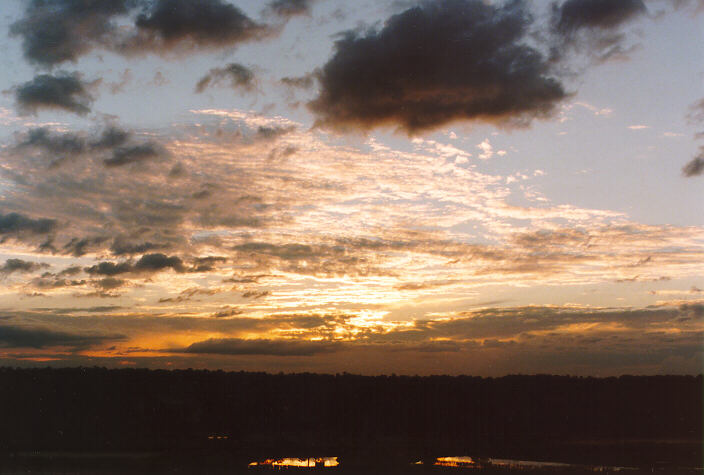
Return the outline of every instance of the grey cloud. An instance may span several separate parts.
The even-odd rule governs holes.
[[[57,274],[60,276],[73,276],[78,274],[82,272],[82,268],[79,266],[71,266],[62,270]]]
[[[82,256],[88,252],[91,249],[89,248],[98,246],[107,240],[107,238],[99,236],[100,237],[83,238],[81,239],[77,238],[73,238],[67,243],[62,248],[65,253],[68,253],[76,257]]]
[[[395,125],[410,133],[436,128],[452,121],[473,120],[511,123],[515,125],[527,125],[532,119],[549,117],[559,102],[567,96],[562,84],[550,74],[550,66],[539,51],[527,45],[524,40],[532,20],[523,1],[511,1],[502,6],[491,5],[479,0],[442,0],[426,3],[389,18],[381,31],[362,34],[350,32],[336,42],[335,53],[319,74],[321,94],[308,105],[318,116],[318,124],[343,129],[349,127],[367,129],[382,125]]]
[[[33,0],[28,3],[22,18],[11,26],[10,35],[22,37],[24,57],[30,62],[48,68],[67,61],[75,61],[95,49],[104,49],[124,54],[161,53],[176,49],[213,48],[232,46],[241,42],[264,38],[273,32],[270,27],[256,23],[235,6],[222,0]]]
[[[11,237],[19,238],[25,235],[48,235],[55,231],[58,225],[57,221],[53,219],[40,218],[36,219],[17,213],[13,212],[4,215],[0,212],[0,238]]]
[[[310,89],[314,86],[315,82],[316,74],[312,73],[297,77],[285,77],[280,80],[281,83],[285,85],[290,87],[294,87],[304,89]]]
[[[23,18],[11,25],[10,34],[22,38],[24,55],[27,60],[40,66],[49,67],[67,61],[75,61],[81,56],[99,45],[108,43],[116,31],[116,26],[112,21],[113,17],[125,14],[139,2],[134,0],[33,0],[27,3]]]
[[[318,354],[338,351],[341,345],[332,342],[318,341],[277,340],[261,339],[250,340],[234,338],[226,338],[222,339],[211,339],[194,343],[182,350],[171,350],[175,352],[202,354],[237,355],[261,355],[284,356],[313,356]]]
[[[106,291],[113,290],[121,287],[127,284],[127,280],[111,277],[107,277],[102,279],[91,281],[92,285]]]
[[[60,157],[75,155],[79,155],[85,152],[86,148],[86,143],[84,138],[74,133],[55,133],[46,127],[42,127],[29,130],[25,139],[17,144],[15,149],[36,148],[44,152],[50,153]]]
[[[234,88],[240,88],[244,90],[251,90],[254,86],[254,72],[250,69],[240,64],[232,63],[224,67],[211,69],[204,77],[199,80],[196,86],[196,92],[201,93],[207,88],[214,85],[218,85],[226,81]]]
[[[313,4],[313,0],[275,0],[268,4],[267,9],[277,15],[284,17],[289,17],[299,15],[309,15]]]
[[[80,74],[60,72],[55,75],[42,74],[35,77],[31,80],[15,88],[15,98],[20,112],[34,114],[40,109],[57,109],[84,115],[90,112],[90,108],[93,98],[88,91],[89,85],[81,80]]]
[[[100,149],[105,148],[116,148],[125,144],[131,136],[130,132],[124,130],[115,126],[109,126],[104,129],[99,137],[91,143],[92,147]]]
[[[108,167],[118,167],[130,164],[143,162],[165,155],[164,150],[156,144],[152,142],[145,143],[120,147],[114,149],[111,157],[104,160],[103,163]]]
[[[139,15],[135,24],[139,34],[134,45],[135,49],[145,47],[153,50],[168,49],[180,46],[201,47],[216,47],[231,46],[241,42],[260,38],[269,33],[268,28],[253,21],[234,5],[218,0],[155,0],[150,10]]]
[[[160,147],[150,142],[143,144],[129,144],[131,133],[114,126],[107,126],[100,134],[86,137],[86,134],[70,132],[59,132],[53,131],[47,127],[34,128],[18,138],[17,143],[10,149],[10,153],[20,157],[27,157],[27,152],[35,152],[37,157],[41,158],[52,167],[63,165],[67,160],[78,157],[84,157],[91,153],[100,156],[110,153],[110,157],[105,160],[112,162],[128,162],[132,159],[151,150],[158,154],[164,153]]]
[[[116,334],[110,335],[74,333],[53,330],[46,328],[36,328],[1,324],[0,327],[0,348],[31,348],[40,349],[54,347],[69,347],[76,350],[84,349],[111,341],[122,341],[126,339],[123,335]]]
[[[553,3],[553,19],[554,27],[563,34],[568,34],[582,28],[591,28],[612,29],[634,18],[647,12],[646,7],[642,0],[567,0],[559,6]]]
[[[194,259],[192,267],[189,270],[189,272],[205,272],[212,271],[217,264],[227,262],[228,258],[221,256],[208,256],[204,257],[198,257]]]
[[[135,243],[124,237],[118,237],[113,240],[110,249],[114,256],[138,254],[142,254],[147,252],[166,248],[168,245],[163,243],[141,242]]]
[[[124,273],[130,272],[132,268],[131,264],[127,262],[118,263],[108,262],[100,262],[100,263],[84,269],[87,273],[95,275],[105,275],[109,276],[118,275]]]
[[[135,263],[134,268],[137,271],[153,272],[169,268],[171,268],[179,272],[183,271],[184,267],[181,259],[175,256],[167,256],[161,253],[153,253],[151,254],[145,254]]]
[[[635,46],[628,48],[624,46],[625,36],[619,30],[621,26],[648,12],[642,0],[568,0],[560,5],[553,3],[551,20],[552,30],[556,37],[555,43],[552,50],[553,60],[561,60],[569,49],[586,52],[600,63],[611,59],[625,59]]]
[[[423,341],[433,338],[448,338],[461,341],[467,339],[476,340],[518,338],[530,338],[531,334],[540,335],[548,335],[571,325],[588,324],[617,324],[622,328],[635,333],[676,325],[680,317],[687,314],[696,313],[696,306],[682,306],[678,308],[630,309],[608,310],[574,309],[555,307],[536,307],[492,308],[460,313],[448,319],[432,320],[417,320],[412,328],[396,330],[383,335],[368,335],[369,341]]]
[[[182,260],[176,256],[167,256],[161,253],[154,253],[150,254],[144,254],[136,263],[128,262],[112,263],[114,262],[102,262],[84,269],[88,274],[95,275],[113,276],[128,273],[152,273],[167,269],[172,269],[178,272],[184,272],[185,269]]]
[[[5,264],[0,266],[0,275],[8,275],[12,273],[19,272],[24,273],[28,272],[32,272],[44,268],[49,267],[49,265],[45,263],[38,263],[15,258],[11,258],[6,260]]]
[[[268,141],[276,139],[295,130],[295,126],[281,127],[278,126],[272,127],[261,126],[257,128],[255,137],[259,139],[268,140]]]
[[[700,154],[695,157],[682,168],[682,172],[685,177],[690,177],[699,176],[704,174],[704,147],[700,147]]]

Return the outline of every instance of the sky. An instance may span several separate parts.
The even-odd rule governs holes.
[[[188,368],[288,372],[505,375],[545,373],[603,376],[626,374],[701,374],[704,348],[704,2],[692,0],[429,1],[247,0],[6,0],[0,5],[0,350],[0,365]]]

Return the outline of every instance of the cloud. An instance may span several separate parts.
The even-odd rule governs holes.
[[[29,62],[48,68],[67,61],[76,61],[82,56],[98,48],[129,55],[150,52],[162,53],[176,49],[217,48],[231,46],[241,42],[262,38],[272,33],[268,26],[256,23],[235,6],[220,0],[33,0],[27,4],[23,18],[11,25],[10,35],[22,37],[24,56]],[[139,8],[139,14],[134,14]]]
[[[560,5],[553,3],[551,17],[552,31],[556,38],[552,51],[553,61],[562,60],[567,49],[575,49],[579,51],[585,51],[599,62],[606,61],[610,59],[625,59],[635,46],[628,48],[624,47],[625,36],[619,30],[621,26],[648,12],[642,0],[568,0]]]
[[[554,112],[556,104],[567,96],[562,84],[550,74],[550,67],[539,51],[527,45],[525,41],[531,19],[523,1],[509,2],[502,6],[491,5],[479,0],[442,0],[426,3],[389,18],[382,29],[364,34],[349,32],[335,44],[335,53],[319,73],[321,94],[308,105],[318,116],[318,124],[340,129],[351,128],[369,129],[383,125],[396,125],[410,134],[439,127],[453,121],[474,120],[527,125],[533,118],[546,118]]]
[[[315,83],[316,73],[311,73],[302,76],[294,77],[284,77],[279,81],[283,84],[289,87],[292,87],[304,89],[311,89]]]
[[[612,29],[634,18],[647,12],[645,5],[642,0],[567,0],[558,7],[557,4],[553,4],[553,19],[555,28],[563,34],[570,34],[582,28],[589,28]]]
[[[682,172],[685,177],[690,177],[699,176],[704,174],[704,147],[700,147],[700,154],[695,157],[682,168]]]
[[[126,339],[125,336],[118,334],[109,335],[74,333],[53,330],[46,328],[37,328],[0,324],[0,348],[29,348],[40,349],[52,347],[69,347],[75,350],[80,350],[99,345],[109,341],[122,341]]]
[[[284,356],[312,356],[323,353],[329,353],[337,351],[341,345],[336,343],[323,341],[274,340],[266,339],[255,339],[251,340],[235,338],[226,338],[222,339],[210,339],[194,343],[181,350],[169,350],[175,352],[199,354],[238,355],[261,355]]]
[[[275,0],[268,4],[267,9],[272,12],[282,17],[289,17],[299,15],[309,15],[314,0]]]
[[[177,47],[204,48],[231,46],[241,42],[260,38],[269,33],[268,28],[253,21],[234,5],[218,0],[156,0],[149,11],[139,15],[135,23],[138,33],[131,47],[138,49],[145,48],[158,51]]]
[[[88,84],[84,83],[78,73],[70,73],[61,72],[54,75],[42,74],[15,88],[15,97],[19,110],[23,113],[35,114],[40,109],[57,109],[84,115],[90,112],[90,105],[93,101],[93,97],[87,92]]]
[[[28,131],[26,139],[18,144],[15,148],[20,148],[35,147],[44,151],[59,155],[74,154],[74,155],[83,153],[87,147],[84,139],[78,135],[73,133],[54,133],[47,127],[33,128]]]
[[[112,20],[115,16],[125,14],[137,4],[137,0],[99,0],[95,1],[75,0],[32,0],[27,2],[23,18],[11,25],[9,34],[22,37],[24,55],[27,60],[40,66],[49,67],[67,61],[74,61],[97,46],[109,43],[116,32],[116,27]]]
[[[43,218],[34,219],[18,213],[13,212],[6,214],[0,213],[0,238],[11,237],[19,238],[28,235],[46,235],[50,234],[56,230],[58,224],[56,220]]]
[[[104,129],[100,137],[91,142],[91,146],[98,149],[107,148],[115,148],[123,145],[127,142],[131,135],[130,132],[124,130],[115,126],[109,126]]]
[[[134,270],[140,272],[154,272],[170,268],[180,272],[184,272],[184,267],[181,259],[175,256],[167,256],[161,253],[144,254],[134,265]]]
[[[252,70],[242,65],[236,63],[232,63],[224,67],[212,69],[202,78],[198,82],[196,86],[196,92],[201,93],[208,87],[220,84],[224,81],[228,81],[233,88],[240,88],[246,90],[251,90],[254,85],[254,74]]]
[[[24,273],[31,272],[35,271],[39,269],[48,267],[49,265],[45,263],[39,263],[27,261],[20,259],[15,258],[11,258],[6,260],[5,264],[0,266],[0,275],[8,275],[15,272],[19,272]]]
[[[165,151],[154,142],[144,143],[119,147],[114,150],[111,157],[107,158],[103,161],[104,165],[108,167],[118,167],[130,164],[143,162],[164,155]]]
[[[127,261],[118,263],[108,262],[102,262],[84,269],[89,274],[96,275],[113,276],[128,273],[152,273],[168,269],[172,269],[178,272],[184,272],[185,268],[181,259],[176,256],[167,256],[161,253],[154,253],[150,254],[145,254],[135,263]]]

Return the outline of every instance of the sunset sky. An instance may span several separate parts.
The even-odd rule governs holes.
[[[704,350],[704,2],[692,0],[431,1],[381,0],[2,0],[0,14],[0,366],[46,365],[419,374],[471,374],[548,373],[589,375],[701,373]]]

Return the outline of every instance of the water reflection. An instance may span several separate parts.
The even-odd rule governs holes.
[[[339,466],[338,457],[311,457],[307,458],[293,458],[269,459],[262,461],[257,461],[249,463],[248,467],[260,467],[283,468],[289,468],[293,467],[300,468],[319,468],[334,467]]]
[[[472,457],[461,456],[459,457],[440,457],[435,460],[434,465],[438,466],[453,467],[463,467],[468,468],[477,466],[477,464]]]
[[[542,469],[547,469],[557,471],[576,469],[597,472],[610,472],[608,473],[633,471],[638,469],[634,467],[602,466],[595,466],[581,465],[557,462],[532,461],[509,459],[485,458],[475,458],[467,456],[450,456],[446,457],[437,457],[433,463],[434,466],[466,468],[483,469],[507,469],[511,471],[532,471]],[[414,465],[422,465],[423,461],[417,461]]]

